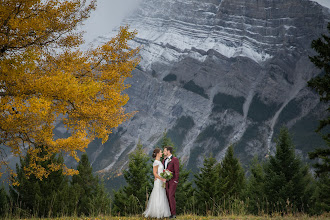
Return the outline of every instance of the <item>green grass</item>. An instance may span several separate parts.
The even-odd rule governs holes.
[[[291,215],[285,216],[277,215],[269,216],[265,215],[265,216],[242,215],[237,215],[213,216],[205,216],[189,215],[185,215],[177,216],[177,220],[215,220],[219,219],[224,220],[230,220],[234,219],[241,220],[246,220],[250,219],[255,220],[265,220],[263,219],[275,220],[279,219],[284,220],[303,220],[307,219],[316,220],[325,220],[330,218],[330,214],[328,213],[327,213],[320,216],[310,216],[303,214]],[[99,216],[97,217],[71,217],[49,218],[44,218],[42,219],[55,220],[90,220],[106,220],[110,219],[113,220],[135,220],[152,219],[150,218],[144,218],[140,216],[124,217],[103,216]],[[31,220],[36,220],[41,218],[28,218]],[[14,218],[4,218],[7,219],[16,219]],[[164,218],[167,219],[169,218]]]

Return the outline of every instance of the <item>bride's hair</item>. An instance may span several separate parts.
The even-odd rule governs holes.
[[[160,150],[159,148],[155,148],[152,155],[153,158],[156,158],[157,154],[161,151]]]

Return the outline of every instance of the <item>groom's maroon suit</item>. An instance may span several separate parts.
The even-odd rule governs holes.
[[[171,215],[176,215],[176,208],[175,193],[177,186],[179,178],[179,161],[176,157],[172,156],[171,159],[172,160],[168,163],[167,168],[169,170],[173,173],[173,178],[166,183],[166,192],[170,207],[171,213]],[[165,158],[163,161],[164,169],[165,167]]]

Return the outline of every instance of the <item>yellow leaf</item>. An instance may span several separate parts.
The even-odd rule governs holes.
[[[129,48],[128,41],[134,38],[136,32],[131,32],[128,27],[121,27],[118,35],[100,47],[83,52],[78,47],[83,41],[81,33],[75,31],[78,25],[88,17],[91,11],[95,9],[95,1],[91,1],[88,5],[85,1],[60,1],[56,0],[42,1],[20,0],[8,0],[0,5],[0,112],[0,144],[9,147],[15,156],[24,156],[21,146],[25,146],[31,156],[31,163],[25,170],[27,174],[33,174],[40,179],[47,178],[50,172],[62,169],[65,174],[70,175],[76,174],[77,171],[51,163],[49,171],[40,166],[38,162],[47,160],[52,153],[66,152],[78,161],[77,152],[85,150],[93,139],[102,138],[103,144],[113,130],[135,113],[126,113],[123,107],[129,99],[127,95],[121,93],[130,86],[123,83],[127,77],[131,77],[131,71],[136,67],[140,60],[137,56],[140,48]],[[55,139],[53,132],[55,125],[61,121],[70,132],[70,137]],[[39,146],[45,146],[41,155]],[[8,33],[5,37],[3,33]]]

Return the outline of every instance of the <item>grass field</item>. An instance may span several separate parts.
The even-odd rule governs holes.
[[[219,216],[215,217],[211,216],[206,217],[206,216],[187,215],[181,216],[177,216],[177,220],[233,220],[249,220],[247,219],[256,220],[262,220],[266,219],[271,220],[275,220],[279,219],[284,220],[323,220],[330,219],[330,213],[329,213],[318,216],[299,215],[293,216],[254,216],[250,215],[240,216],[233,215]],[[128,217],[121,217],[103,216],[99,216],[97,217],[71,217],[49,218],[44,218],[42,219],[49,220],[109,220],[137,220],[152,219],[150,218],[144,218],[140,216]],[[27,220],[36,220],[41,218],[30,218]],[[14,218],[4,218],[7,219],[16,219]]]

